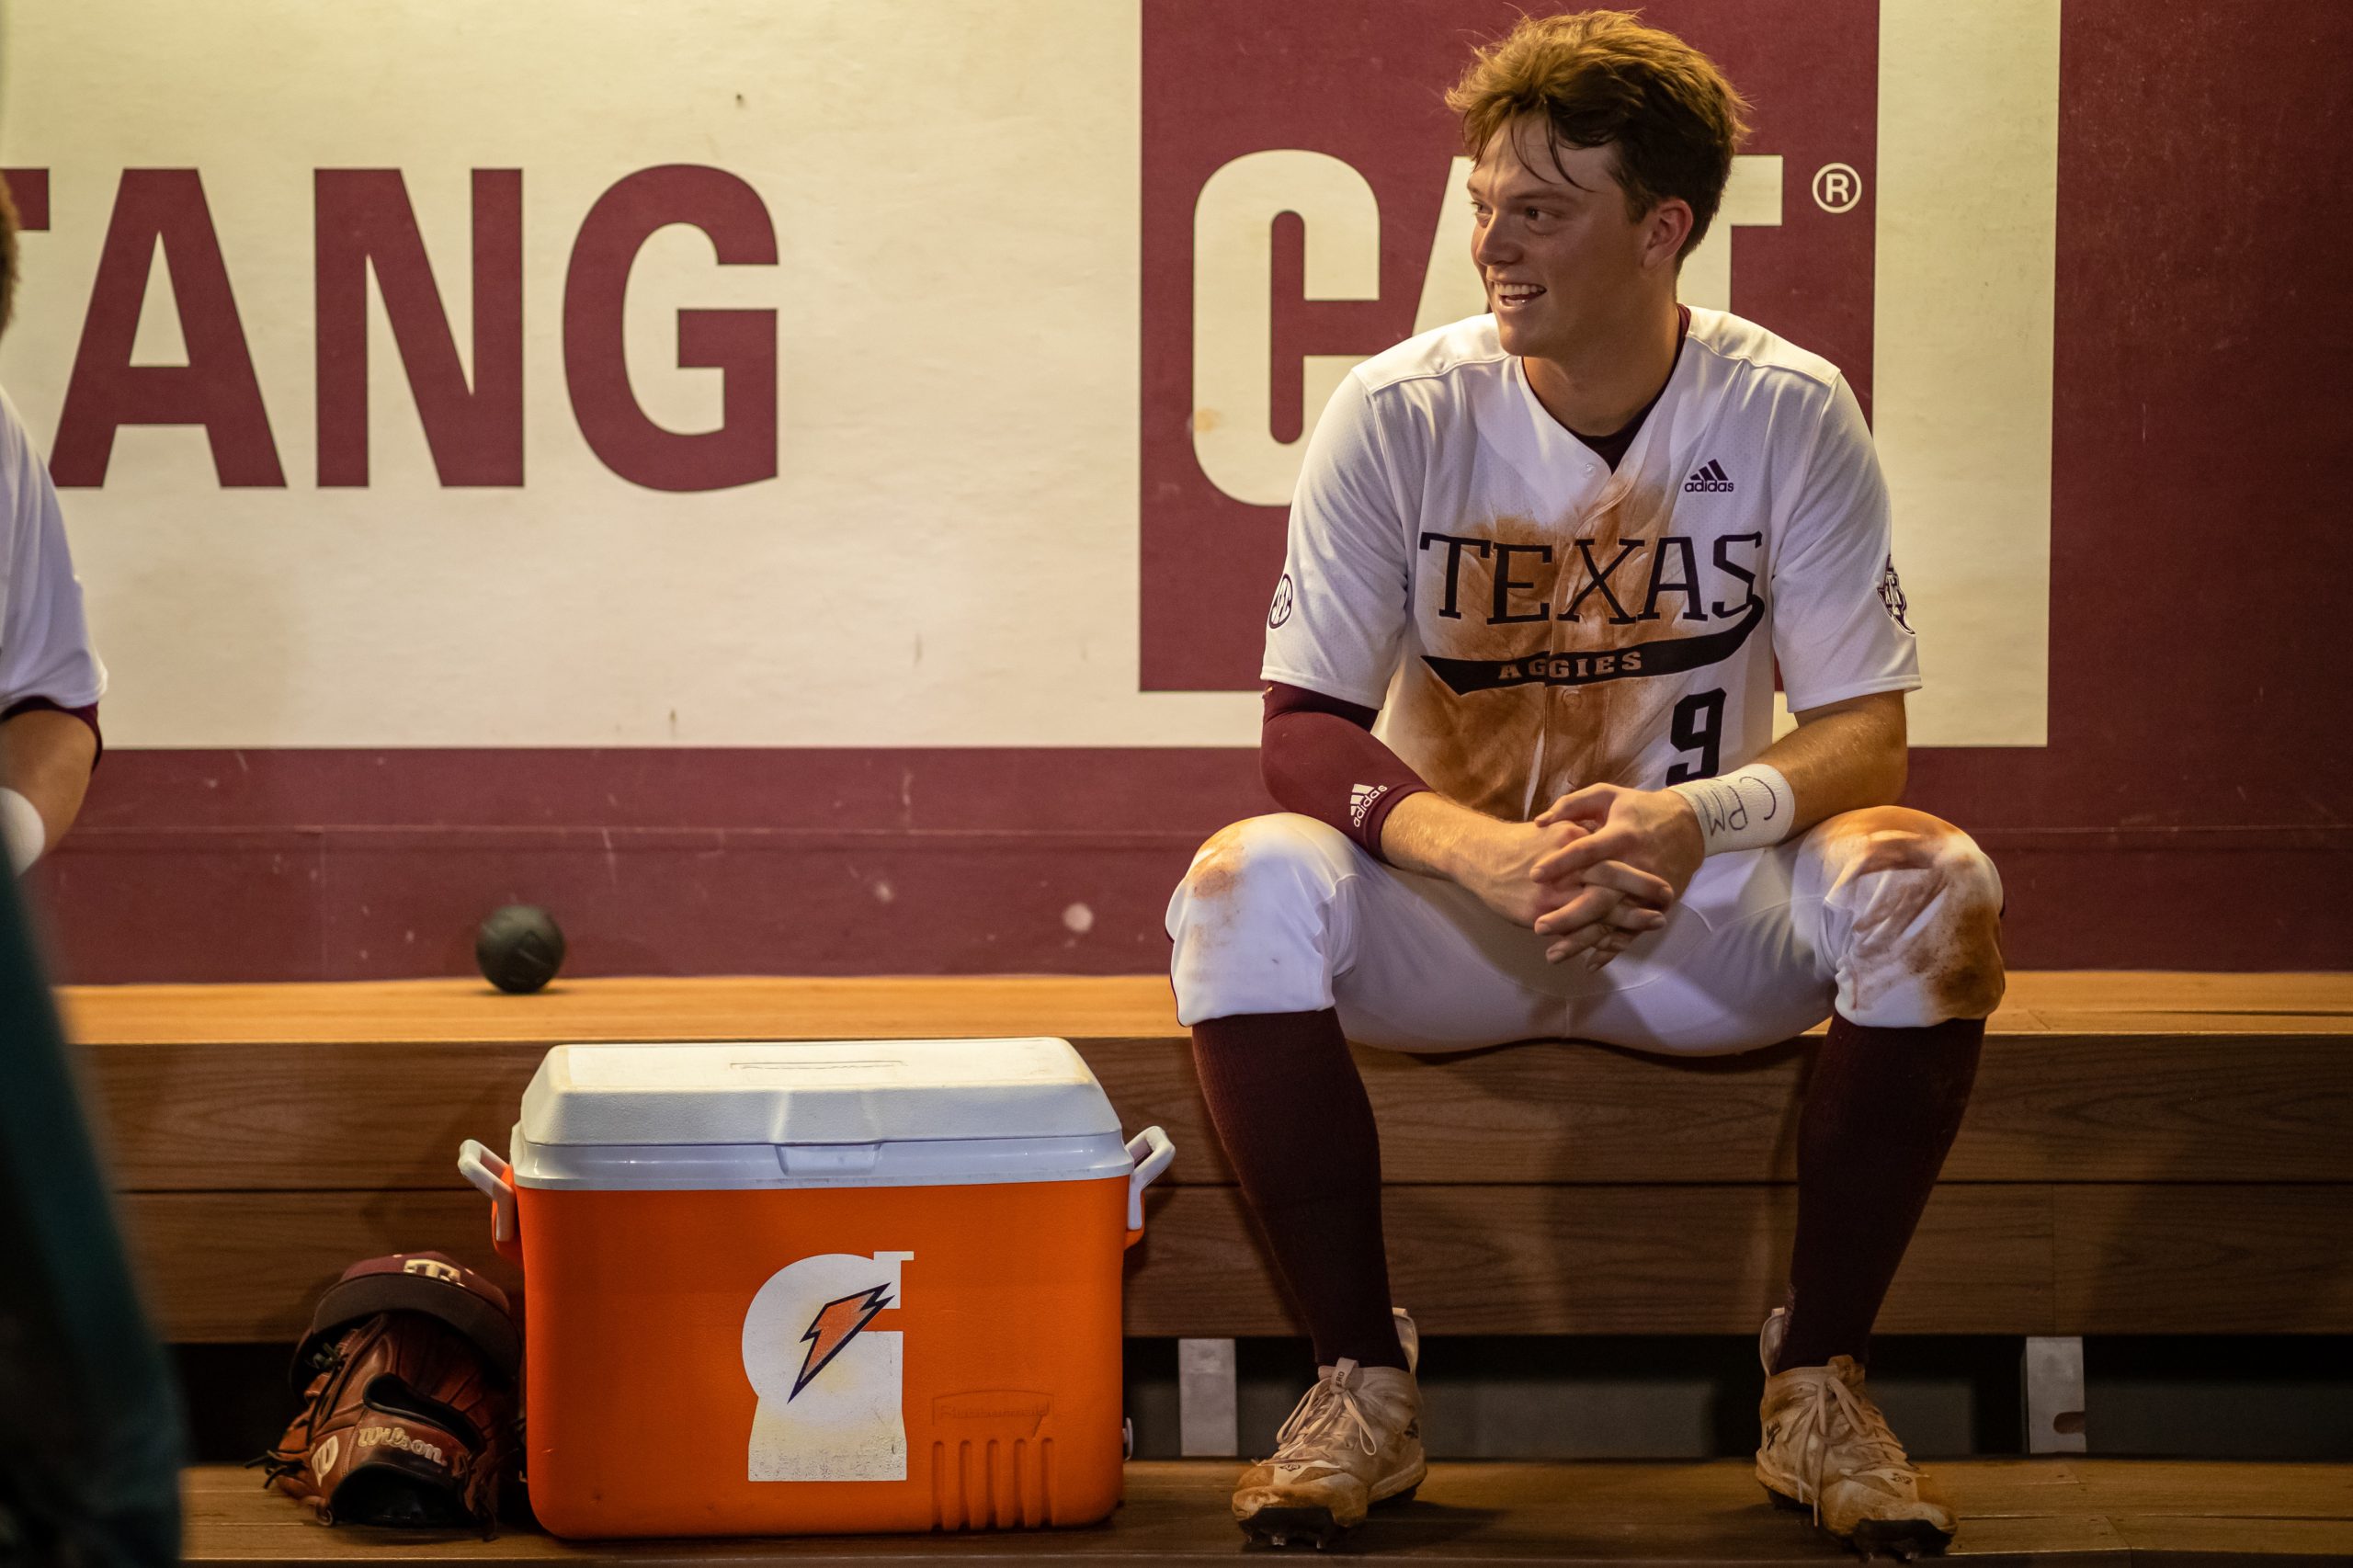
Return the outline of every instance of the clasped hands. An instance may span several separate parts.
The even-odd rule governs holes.
[[[1670,790],[1642,790],[1596,784],[1562,797],[1528,824],[1497,824],[1465,884],[1497,914],[1550,938],[1547,960],[1556,963],[1583,953],[1589,970],[1602,968],[1638,937],[1665,925],[1667,908],[1688,887],[1703,857],[1703,841],[1696,815],[1681,796]]]

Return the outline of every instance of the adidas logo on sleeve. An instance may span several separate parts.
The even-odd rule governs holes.
[[[1349,810],[1352,823],[1360,829],[1364,826],[1368,814],[1376,803],[1390,791],[1390,786],[1358,784],[1352,787]]]
[[[1705,492],[1733,492],[1735,488],[1734,483],[1716,460],[1711,460],[1688,478],[1683,488],[1686,493]]]

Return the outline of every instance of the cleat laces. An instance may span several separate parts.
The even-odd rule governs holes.
[[[1812,1453],[1811,1499],[1814,1523],[1820,1523],[1821,1501],[1830,1454],[1842,1419],[1849,1437],[1844,1447],[1873,1461],[1846,1472],[1848,1479],[1868,1478],[1892,1483],[1916,1478],[1917,1472],[1881,1413],[1835,1374],[1807,1380],[1812,1397],[1802,1396],[1792,1419],[1791,1437],[1802,1454]]]
[[[1374,1429],[1356,1396],[1354,1382],[1358,1363],[1345,1357],[1336,1365],[1331,1375],[1317,1381],[1279,1431],[1277,1451],[1268,1462],[1295,1462],[1314,1457],[1319,1439],[1352,1440],[1368,1455],[1378,1455],[1379,1445]]]

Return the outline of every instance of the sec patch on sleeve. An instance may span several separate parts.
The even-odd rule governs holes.
[[[1908,604],[1891,554],[1884,564],[1878,589],[1880,597],[1890,618],[1907,634],[1917,635],[1909,625],[1907,616]]]

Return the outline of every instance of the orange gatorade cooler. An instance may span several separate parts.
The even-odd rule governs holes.
[[[1079,1054],[1060,1039],[739,1044],[570,1044],[550,1050],[524,1096],[507,1160],[468,1140],[459,1168],[494,1200],[494,1241],[525,1274],[525,1464],[530,1501],[543,1526],[566,1537],[858,1532],[1085,1525],[1107,1517],[1121,1497],[1121,1255],[1142,1233],[1142,1192],[1174,1155],[1159,1127],[1124,1142],[1109,1102]]]

